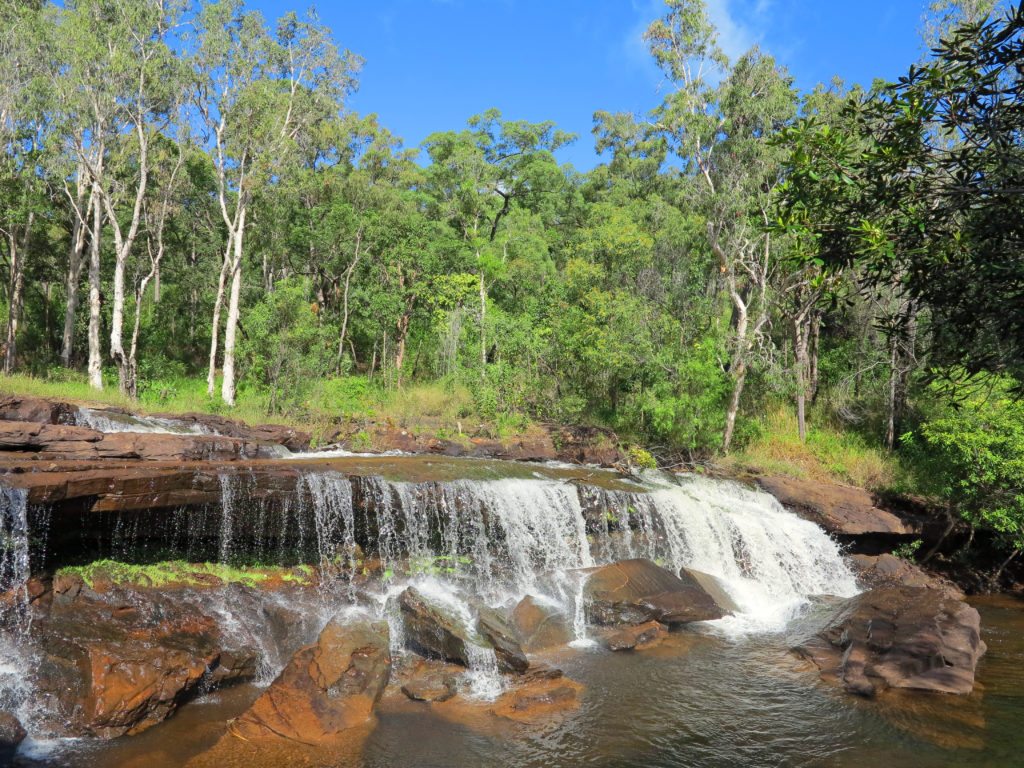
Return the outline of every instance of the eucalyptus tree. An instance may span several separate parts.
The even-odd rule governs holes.
[[[731,67],[719,44],[703,0],[666,0],[667,14],[650,25],[645,35],[651,52],[673,89],[653,115],[653,121],[682,165],[693,205],[706,217],[707,242],[715,256],[733,309],[731,349],[728,370],[734,384],[721,443],[724,452],[729,452],[744,387],[756,347],[762,342],[771,314],[771,279],[776,266],[777,247],[768,231],[770,194],[782,182],[780,153],[770,139],[795,115],[796,98],[789,79],[772,58],[754,48]]]
[[[339,115],[346,95],[354,88],[361,60],[347,51],[340,51],[325,28],[312,17],[302,21],[293,13],[284,16],[273,31],[268,29],[260,13],[245,11],[240,0],[218,0],[203,7],[197,21],[199,41],[194,60],[196,106],[210,138],[217,178],[217,198],[227,237],[212,319],[208,391],[214,393],[220,319],[229,278],[230,282],[223,348],[222,400],[231,405],[235,400],[235,348],[240,309],[246,223],[255,191],[274,182],[297,157],[297,139],[317,123]]]
[[[3,153],[0,170],[0,231],[8,264],[6,329],[3,344],[3,373],[12,373],[16,364],[19,327],[24,305],[26,265],[37,220],[46,208],[45,180],[41,177],[42,157],[51,127],[45,103],[46,93],[40,86],[48,61],[44,43],[45,37],[39,3],[0,3],[0,121],[0,149]]]
[[[557,130],[553,122],[534,123],[505,120],[496,108],[470,118],[466,131],[433,134],[423,143],[431,162],[427,168],[424,188],[430,197],[433,214],[453,226],[473,254],[477,265],[479,308],[479,353],[481,376],[485,375],[489,349],[486,328],[489,273],[501,262],[493,247],[503,223],[515,205],[526,204],[552,192],[564,179],[552,153],[574,140],[576,136]]]

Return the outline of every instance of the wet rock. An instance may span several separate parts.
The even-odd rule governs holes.
[[[689,579],[697,582],[711,597],[720,608],[727,613],[736,613],[740,610],[738,606],[729,594],[719,577],[690,568],[683,567],[679,577],[685,581]]]
[[[278,444],[294,452],[306,451],[310,448],[311,437],[309,433],[284,425],[273,424],[249,425],[239,421],[216,415],[199,413],[186,413],[182,414],[155,414],[160,418],[172,419],[186,426],[198,427],[212,434],[248,440]]]
[[[818,524],[828,532],[841,537],[863,539],[874,537],[889,540],[920,536],[923,530],[922,522],[910,516],[902,517],[876,506],[874,497],[866,490],[854,487],[776,476],[760,477],[757,482],[764,490],[776,497],[783,506],[802,517]]]
[[[74,424],[78,407],[67,403],[49,401],[41,398],[14,396],[0,397],[0,420],[7,421],[33,422],[40,424]]]
[[[889,586],[903,586],[918,587],[939,590],[954,599],[964,599],[964,594],[956,585],[946,579],[928,574],[915,564],[889,554],[876,556],[862,555],[853,555],[848,558],[848,562],[856,575],[860,583],[870,588]]]
[[[974,608],[937,590],[915,587],[880,587],[847,600],[822,629],[795,649],[798,654],[810,660],[819,668],[822,678],[858,695],[871,696],[887,688],[901,688],[968,695],[973,689],[975,668],[986,647],[980,636],[980,616]]]
[[[552,717],[578,708],[584,687],[579,683],[563,676],[552,677],[538,676],[526,680],[498,698],[490,711],[495,715],[519,722],[530,723],[548,722]]]
[[[0,760],[6,760],[13,756],[17,748],[26,737],[27,733],[17,717],[6,711],[0,710]]]
[[[654,621],[675,625],[722,618],[727,613],[702,586],[697,580],[686,574],[686,578],[678,577],[647,559],[635,559],[622,561],[598,568],[589,574],[584,590],[587,616],[590,622],[603,625],[638,624]]]
[[[652,621],[640,625],[620,627],[612,631],[603,638],[603,644],[610,651],[642,650],[655,646],[667,637],[667,628],[659,622]]]
[[[406,643],[412,650],[430,658],[438,658],[467,665],[468,661],[465,645],[469,642],[468,631],[460,617],[455,616],[443,606],[430,601],[414,588],[409,586],[399,597],[399,604],[404,624]]]
[[[145,596],[122,588],[102,594],[69,579],[55,585],[55,594],[49,612],[33,621],[33,633],[41,656],[36,683],[37,692],[51,705],[46,708],[56,720],[48,725],[61,733],[109,738],[137,733],[164,720],[204,685],[210,687],[255,677],[257,654],[252,648],[227,647],[215,620],[173,593],[146,592]]]
[[[360,622],[347,625],[337,618],[328,623],[315,643],[300,650],[263,695],[242,715],[230,724],[226,739],[238,738],[250,742],[287,740],[307,744],[322,744],[338,738],[344,731],[364,724],[372,718],[374,708],[390,678],[391,664],[387,624],[383,622]]]
[[[477,629],[481,636],[494,648],[499,667],[504,671],[522,674],[529,668],[529,662],[520,645],[516,631],[503,615],[496,610],[487,606],[477,605],[478,616]]]
[[[567,644],[572,640],[572,631],[565,617],[554,607],[541,602],[529,594],[518,603],[512,614],[512,622],[520,638],[523,650],[528,653],[534,653],[549,648]]]
[[[429,670],[415,676],[400,687],[402,691],[410,700],[428,702],[444,702],[456,695],[457,689],[457,680],[454,676],[442,670]]]

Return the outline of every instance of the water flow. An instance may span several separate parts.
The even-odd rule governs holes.
[[[77,425],[105,433],[131,432],[136,433],[181,434],[210,434],[209,430],[197,423],[188,423],[180,420],[138,415],[131,415],[80,407],[75,420]]]
[[[299,498],[309,498],[311,507],[321,574],[321,586],[326,596],[337,596],[342,589],[352,598],[352,577],[356,569],[356,555],[355,524],[351,481],[340,473],[326,472],[322,473],[307,473],[302,475],[297,489]],[[334,577],[339,571],[346,578],[345,587],[339,588],[339,581]]]

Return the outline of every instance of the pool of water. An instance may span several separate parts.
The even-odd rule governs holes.
[[[979,668],[977,691],[969,697],[902,693],[871,701],[859,700],[820,683],[815,670],[787,653],[787,648],[819,620],[822,612],[812,609],[782,634],[730,638],[709,630],[674,633],[663,646],[643,653],[613,654],[599,650],[561,651],[547,659],[587,686],[579,708],[530,726],[476,712],[409,702],[398,692],[390,692],[381,703],[379,722],[358,753],[337,754],[321,764],[341,768],[368,768],[482,766],[501,768],[556,768],[574,766],[629,768],[788,766],[937,768],[941,766],[1019,766],[1024,764],[1024,602],[1006,596],[976,599],[989,649]],[[19,758],[21,765],[78,768],[167,768],[181,765],[217,740],[224,720],[241,712],[259,691],[245,686],[185,707],[177,717],[141,735],[98,746],[75,742],[52,748],[37,759]]]

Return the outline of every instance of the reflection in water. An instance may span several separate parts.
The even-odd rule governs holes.
[[[441,768],[483,766],[502,768],[560,768],[564,767],[637,768],[799,766],[828,768],[986,766],[1020,766],[1024,737],[1024,603],[1003,597],[978,599],[989,650],[978,671],[983,692],[967,698],[913,693],[877,702],[861,701],[818,682],[817,673],[785,653],[789,643],[821,619],[821,609],[812,610],[794,624],[789,635],[762,635],[731,639],[707,632],[678,632],[659,649],[639,654],[565,650],[544,658],[587,686],[580,709],[530,726],[488,715],[484,706],[467,715],[466,708],[411,703],[394,691],[382,701],[379,722],[360,755],[340,755],[322,768]],[[219,731],[210,724],[243,710],[248,688],[222,694],[139,736],[46,764],[85,768],[172,768],[207,746]]]

